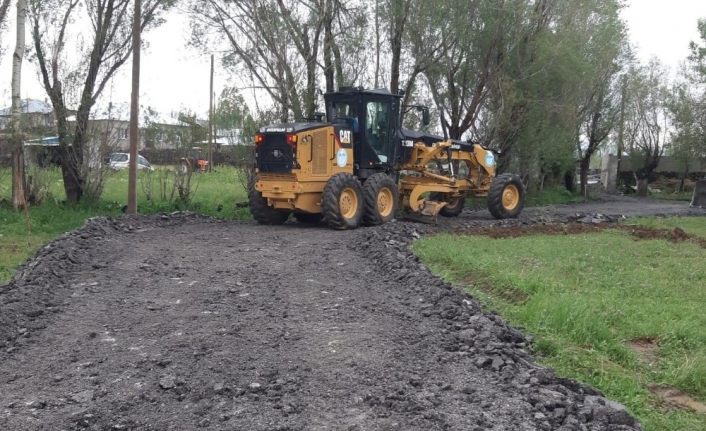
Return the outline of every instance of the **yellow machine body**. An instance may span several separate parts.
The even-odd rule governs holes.
[[[316,214],[321,212],[321,196],[328,179],[337,173],[353,173],[353,163],[354,157],[352,145],[343,145],[348,143],[342,143],[333,126],[324,126],[316,129],[290,134],[296,142],[295,157],[297,163],[290,173],[278,173],[258,172],[255,188],[269,202],[270,206],[276,209],[296,211],[307,213]],[[346,154],[342,157],[341,152]]]

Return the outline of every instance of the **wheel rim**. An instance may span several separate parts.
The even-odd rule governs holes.
[[[460,201],[460,199],[454,199],[447,203],[446,208],[450,209],[450,210],[454,209],[459,205]]]
[[[394,199],[392,191],[388,188],[385,187],[380,189],[377,198],[377,205],[379,214],[383,217],[388,217],[392,213],[394,205]]]
[[[519,204],[520,198],[520,194],[519,190],[517,186],[513,184],[508,184],[505,188],[502,195],[502,201],[503,207],[507,210],[514,210]]]
[[[342,191],[339,201],[339,205],[341,212],[342,216],[347,219],[353,218],[356,214],[358,210],[358,197],[355,191],[351,188],[347,188]]]

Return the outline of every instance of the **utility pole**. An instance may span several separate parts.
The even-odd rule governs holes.
[[[213,114],[214,100],[214,56],[212,53],[211,58],[210,81],[209,108],[209,133],[208,156],[208,169],[210,173],[213,163],[213,152],[214,118]]]
[[[132,33],[133,64],[132,73],[132,86],[131,103],[130,126],[130,151],[129,170],[128,193],[128,214],[137,214],[137,197],[136,195],[138,146],[139,130],[139,92],[140,70],[141,27],[141,0],[135,0],[134,4],[134,15]]]

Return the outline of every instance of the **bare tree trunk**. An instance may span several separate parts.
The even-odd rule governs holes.
[[[27,13],[27,7],[26,0],[18,0],[17,7],[17,38],[15,50],[13,57],[12,76],[12,139],[13,143],[12,156],[12,201],[14,209],[26,208],[27,202],[26,192],[25,169],[23,149],[23,139],[21,127],[21,115],[22,111],[21,92],[21,77],[22,65],[25,48],[25,21]]]
[[[689,163],[688,158],[685,162],[684,170],[681,177],[679,186],[678,191],[680,193],[684,192],[685,182],[689,174]]]
[[[646,197],[648,194],[648,178],[638,178],[637,181],[637,195],[641,197]]]
[[[590,162],[591,156],[587,153],[580,161],[579,167],[580,173],[580,192],[584,199],[587,198],[587,183],[588,173],[590,166]]]
[[[375,0],[375,47],[376,51],[375,76],[374,87],[375,89],[379,88],[380,64],[380,49],[381,45],[380,42],[379,9],[379,0]]]
[[[408,0],[393,0],[391,6],[391,14],[390,45],[391,51],[390,84],[390,92],[397,95],[399,91],[400,69],[403,40],[405,32],[405,27],[409,12],[409,6],[410,4]]]

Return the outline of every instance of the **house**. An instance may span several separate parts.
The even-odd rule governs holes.
[[[163,115],[148,108],[141,126],[141,134],[146,148],[161,150],[171,150],[189,148],[207,137],[207,122],[198,119],[194,116],[173,113],[169,115]]]
[[[129,121],[124,119],[116,118],[91,118],[88,124],[88,137],[92,147],[110,151],[124,151],[129,149]],[[73,132],[76,120],[73,116],[68,118],[69,128]],[[138,141],[138,149],[144,148],[144,142]]]
[[[53,128],[55,124],[55,119],[52,106],[47,102],[34,99],[26,99],[22,101],[23,126],[25,129],[38,131],[49,130]],[[9,127],[11,120],[11,107],[0,109],[0,131]]]

